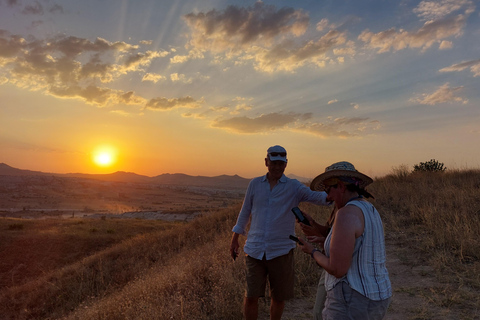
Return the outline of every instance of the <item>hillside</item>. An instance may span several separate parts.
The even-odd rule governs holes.
[[[17,265],[21,267],[3,269],[2,277],[5,287],[0,289],[0,313],[7,319],[206,319],[242,319],[243,275],[244,262],[242,255],[233,263],[228,253],[231,230],[239,210],[237,205],[206,213],[190,222],[156,226],[150,229],[125,220],[124,227],[112,225],[111,219],[96,220],[74,219],[57,221],[6,219],[0,219],[0,257],[3,265]],[[386,320],[415,319],[477,319],[480,306],[480,205],[480,171],[463,171],[440,174],[423,174],[391,175],[374,182],[369,190],[375,197],[374,203],[381,215],[385,226],[387,249],[387,263],[393,286],[394,296]],[[284,319],[310,319],[320,269],[308,257],[297,249],[296,254],[296,300],[289,302]],[[20,281],[22,273],[30,270],[32,265],[44,263],[62,256],[62,252],[84,250],[77,260],[59,263],[46,269],[39,265],[37,278],[29,281]],[[328,209],[312,205],[302,204],[302,209],[309,213],[318,221],[324,221],[329,213]],[[268,303],[262,302],[261,313],[264,317],[268,311]],[[67,250],[65,242],[70,246],[76,245],[76,250]],[[45,255],[50,259],[30,258]],[[108,239],[110,246],[100,245]],[[129,229],[133,234],[125,237]]]

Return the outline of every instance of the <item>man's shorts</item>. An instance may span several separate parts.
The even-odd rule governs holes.
[[[285,301],[294,297],[294,253],[293,249],[287,254],[270,260],[266,260],[265,255],[261,261],[248,256],[245,258],[247,272],[246,276],[247,282],[247,286],[246,297],[254,298],[265,297],[266,281],[268,276],[270,287],[270,296],[277,301]]]

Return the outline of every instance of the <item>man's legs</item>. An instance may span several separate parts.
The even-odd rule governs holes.
[[[271,300],[270,311],[270,319],[273,320],[280,320],[282,316],[285,304],[285,301],[278,301],[272,298]]]
[[[248,320],[256,320],[258,317],[258,299],[260,298],[253,298],[245,297],[244,304],[244,309],[245,319]]]
[[[269,266],[268,271],[269,269],[270,292],[271,296],[270,315],[270,320],[280,320],[284,310],[286,300],[293,298],[294,292],[294,252],[293,249],[287,254],[276,258],[266,262]]]

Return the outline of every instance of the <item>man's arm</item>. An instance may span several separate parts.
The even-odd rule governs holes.
[[[327,197],[327,193],[323,191],[314,191],[309,188],[305,185],[297,181],[299,185],[298,188],[298,193],[299,199],[298,197],[299,202],[305,202],[314,203],[314,204],[327,206],[332,204],[332,202],[328,202],[326,199]]]

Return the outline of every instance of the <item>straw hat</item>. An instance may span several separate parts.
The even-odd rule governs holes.
[[[319,175],[311,182],[310,186],[311,190],[319,191],[323,191],[325,188],[324,181],[325,181],[331,178],[346,178],[354,183],[357,183],[362,189],[373,182],[371,178],[355,169],[354,165],[345,161],[341,161],[343,162],[338,162],[331,165],[326,168],[324,173]]]

